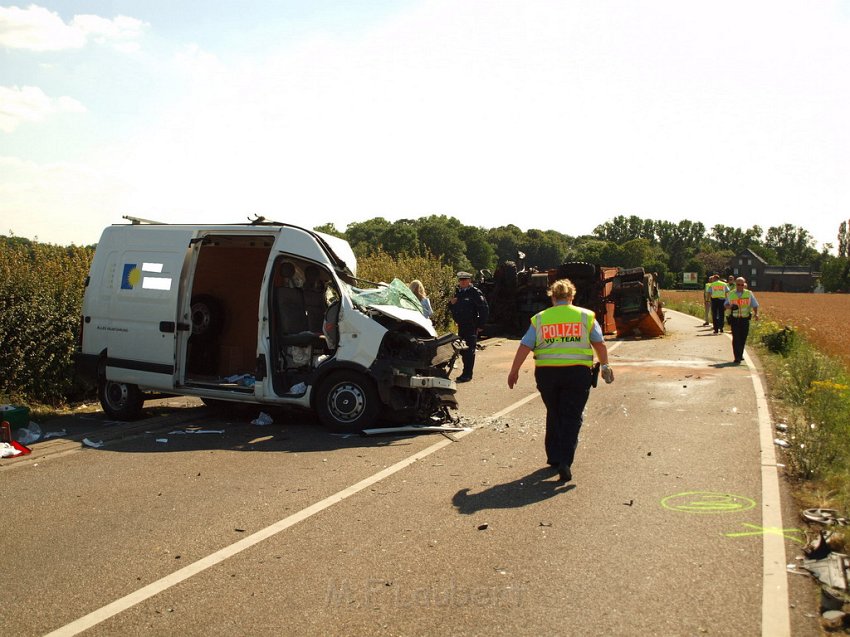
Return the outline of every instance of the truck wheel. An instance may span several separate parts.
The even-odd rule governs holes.
[[[320,422],[327,428],[333,431],[348,432],[356,432],[374,424],[381,408],[377,391],[372,380],[362,373],[351,371],[337,371],[327,377],[321,384],[317,394],[315,406]]]
[[[224,321],[224,312],[221,303],[213,297],[208,295],[198,295],[192,299],[190,306],[190,311],[192,327],[192,335],[195,340],[209,340],[219,335],[222,329]]]
[[[98,396],[104,412],[111,418],[124,421],[134,420],[139,417],[144,401],[144,397],[137,385],[110,381],[100,378],[98,385]]]

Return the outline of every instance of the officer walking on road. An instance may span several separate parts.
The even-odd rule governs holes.
[[[507,381],[511,389],[517,384],[520,368],[530,352],[534,352],[536,384],[547,410],[546,421],[545,447],[548,465],[557,467],[561,479],[568,482],[572,479],[571,466],[573,462],[584,410],[593,381],[593,368],[594,352],[600,363],[603,379],[610,384],[615,378],[608,362],[608,354],[602,331],[592,311],[572,305],[576,292],[575,286],[567,278],[553,282],[548,291],[553,306],[532,317],[530,327],[520,342]]]
[[[710,284],[712,315],[714,334],[718,334],[723,332],[724,323],[725,303],[726,296],[729,291],[727,284],[720,278],[719,274],[715,274],[715,280]]]
[[[483,293],[477,288],[472,285],[470,273],[461,271],[457,273],[458,283],[455,294],[449,301],[449,309],[454,320],[458,327],[458,336],[465,341],[467,348],[461,352],[463,367],[462,374],[455,380],[459,382],[467,382],[472,380],[475,357],[476,346],[479,333],[483,331],[489,315],[489,308]]]
[[[730,292],[726,298],[725,305],[729,314],[728,320],[731,328],[734,363],[739,365],[743,360],[744,350],[749,330],[750,318],[759,319],[758,313],[759,303],[750,290],[746,288],[746,280],[742,277],[738,277],[735,281],[735,290]]]

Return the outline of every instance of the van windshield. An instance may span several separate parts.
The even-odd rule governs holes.
[[[350,297],[356,306],[365,307],[380,305],[388,305],[422,312],[422,308],[418,299],[404,282],[395,277],[389,284],[379,284],[378,288],[365,289],[347,285]]]

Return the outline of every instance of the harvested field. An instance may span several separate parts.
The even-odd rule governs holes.
[[[760,306],[761,318],[765,318],[783,325],[791,325],[799,329],[811,343],[823,352],[841,359],[850,371],[850,340],[844,330],[844,321],[850,318],[850,294],[822,294],[767,292],[754,292]],[[699,304],[703,302],[702,290],[682,291],[664,290],[661,295],[662,301],[688,301]]]

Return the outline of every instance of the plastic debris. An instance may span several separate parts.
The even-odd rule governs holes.
[[[788,425],[785,423],[777,423],[774,428],[778,431],[784,432],[788,430]]]
[[[0,458],[10,457],[14,457],[31,453],[30,449],[18,442],[13,440],[11,443],[4,442],[0,443]]]
[[[158,443],[164,443],[162,444],[168,443],[168,439],[166,438],[157,438],[156,441]]]
[[[264,426],[269,425],[274,423],[273,419],[270,415],[265,412],[260,412],[259,416],[255,419],[251,421],[251,424],[259,426]]]
[[[83,445],[94,448],[99,448],[104,446],[104,441],[94,441],[88,438],[84,438],[82,442]]]
[[[839,610],[828,610],[823,613],[821,617],[821,625],[828,630],[836,630],[842,628],[845,624],[847,614]]]
[[[781,439],[778,438],[774,440],[774,444],[780,447],[785,448],[786,448],[790,447],[790,443],[788,443],[788,441]]]
[[[169,435],[197,434],[224,434],[226,430],[216,430],[208,429],[210,430],[200,429],[187,429],[185,430],[178,430],[170,431]]]
[[[471,427],[451,426],[446,425],[432,426],[408,425],[404,426],[383,428],[372,428],[362,430],[362,433],[368,435],[374,435],[398,433],[410,433],[455,432],[470,431]]]
[[[839,516],[838,511],[834,509],[818,508],[810,508],[801,512],[801,516],[806,520],[810,522],[815,522],[830,525],[835,525],[844,526],[848,525],[848,521],[846,517]]]
[[[59,437],[67,435],[67,430],[63,429],[59,431],[54,431],[45,433],[42,440],[47,440],[54,437]]]
[[[481,523],[483,524],[479,524],[477,527],[478,530],[485,530],[489,528],[489,524],[487,523]]]
[[[16,431],[14,436],[15,440],[23,445],[31,444],[39,440],[42,436],[42,432],[40,426],[36,423],[30,422],[28,426],[17,430]]]
[[[302,394],[306,392],[307,387],[305,383],[301,382],[291,387],[288,392],[290,394]]]

